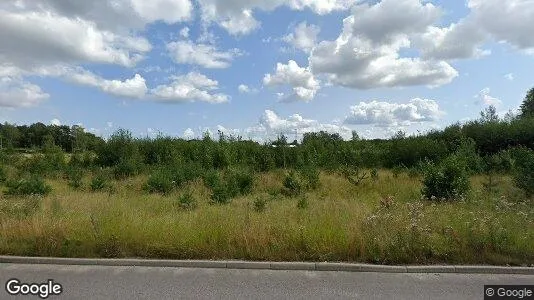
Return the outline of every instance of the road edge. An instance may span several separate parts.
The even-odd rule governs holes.
[[[447,273],[470,274],[509,274],[534,275],[534,267],[483,266],[459,265],[438,265],[404,266],[379,265],[352,263],[312,262],[265,262],[230,260],[165,260],[143,259],[104,259],[70,258],[36,257],[4,256],[0,256],[0,264],[36,264],[59,265],[80,265],[103,266],[131,266],[154,267],[197,268],[245,269],[270,270],[290,270],[323,271],[366,272],[395,273]]]

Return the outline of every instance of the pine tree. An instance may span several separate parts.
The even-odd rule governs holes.
[[[523,103],[522,104],[520,108],[521,109],[521,113],[520,117],[522,118],[529,117],[534,117],[534,88],[533,88],[528,91]]]

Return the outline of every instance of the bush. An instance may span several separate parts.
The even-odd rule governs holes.
[[[159,170],[150,175],[144,187],[149,193],[156,193],[167,194],[172,191],[174,187],[174,183],[172,177],[167,170]]]
[[[399,165],[395,166],[392,170],[393,176],[394,178],[398,178],[401,173],[403,172],[404,168],[403,166]]]
[[[83,169],[76,167],[69,167],[66,172],[66,176],[68,181],[69,186],[70,186],[75,189],[78,189],[82,187],[83,171]]]
[[[304,184],[306,190],[313,190],[317,189],[320,185],[320,183],[319,172],[317,168],[313,167],[305,167],[300,170],[300,176]]]
[[[528,197],[534,196],[534,151],[525,148],[521,148],[514,151],[514,165],[513,178],[516,186],[524,190]]]
[[[7,174],[3,166],[0,166],[0,183],[2,183],[6,182],[7,178]]]
[[[198,205],[196,200],[191,192],[187,192],[185,193],[179,197],[178,202],[180,208],[187,210],[192,210],[196,209]]]
[[[304,196],[300,197],[297,203],[297,208],[300,209],[304,209],[308,208],[309,205],[308,198]]]
[[[295,197],[299,195],[303,192],[303,185],[301,180],[297,173],[294,171],[289,171],[291,172],[287,173],[284,179],[283,184],[283,188],[282,193],[287,196],[291,197]]]
[[[211,204],[227,204],[231,202],[232,197],[226,185],[224,184],[219,184],[212,188],[211,200]]]
[[[177,188],[183,185],[188,182],[194,181],[195,179],[203,177],[204,173],[205,173],[201,165],[192,163],[186,163],[188,164],[175,165],[171,167],[170,171],[172,174],[172,179]]]
[[[455,156],[450,156],[439,164],[437,165],[429,163],[424,173],[422,193],[427,199],[450,200],[455,200],[465,195],[469,191],[470,187],[469,177],[466,166],[463,160]]]
[[[110,186],[109,182],[109,178],[104,173],[100,173],[98,174],[92,178],[90,185],[91,190],[94,191],[101,191]]]
[[[214,170],[209,170],[211,171],[206,172],[203,177],[203,181],[206,187],[213,189],[220,184],[221,184],[221,178],[218,171]]]
[[[6,195],[20,195],[24,196],[35,195],[39,195],[44,196],[49,194],[52,190],[50,186],[41,178],[35,175],[30,177],[16,180],[8,180],[6,184],[7,188]]]
[[[125,179],[127,178],[138,174],[140,168],[134,160],[121,160],[113,169],[113,173],[115,178],[118,180]]]
[[[252,173],[245,170],[237,169],[233,169],[228,171],[225,175],[225,179],[227,187],[228,193],[229,191],[231,197],[235,197],[239,195],[247,195],[252,191],[254,183],[254,178]]]
[[[255,199],[253,203],[254,211],[259,212],[257,213],[263,212],[266,210],[267,206],[267,200],[263,197],[260,196]]]

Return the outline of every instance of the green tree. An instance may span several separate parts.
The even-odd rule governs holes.
[[[494,105],[491,105],[485,109],[480,113],[481,117],[481,119],[480,119],[482,123],[488,123],[497,122],[500,120],[499,119],[496,108]]]
[[[526,96],[520,108],[521,112],[520,117],[524,118],[527,117],[534,117],[534,88],[533,88],[528,91]]]

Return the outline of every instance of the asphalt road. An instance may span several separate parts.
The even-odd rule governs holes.
[[[522,275],[422,274],[362,273],[305,271],[247,270],[135,267],[80,266],[0,264],[0,281],[2,285],[0,299],[40,299],[36,296],[24,296],[12,297],[6,291],[6,282],[13,277],[27,283],[42,282],[52,279],[63,286],[63,293],[58,296],[52,296],[47,299],[241,299],[402,299],[483,299],[483,286],[491,284],[534,284],[534,276]]]

